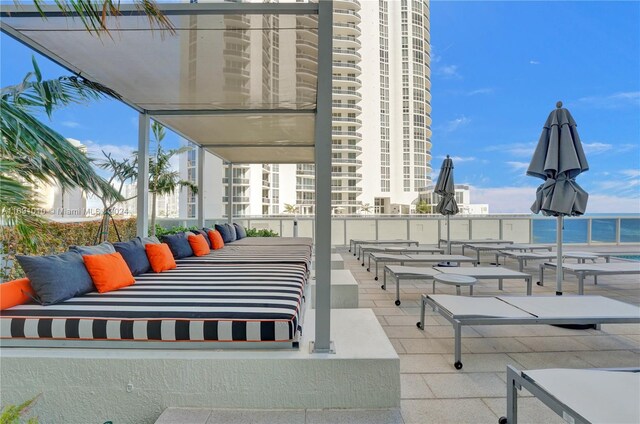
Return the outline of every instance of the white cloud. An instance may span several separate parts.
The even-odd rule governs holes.
[[[467,125],[472,121],[464,115],[460,117],[446,122],[444,126],[441,128],[446,132],[452,132],[458,129]]]
[[[81,142],[87,147],[87,152],[89,156],[98,159],[104,158],[103,151],[106,153],[110,153],[113,158],[119,160],[133,157],[135,149],[131,146],[125,145],[105,144],[101,144],[91,140],[85,140]]]
[[[626,170],[621,170],[620,172],[621,174],[630,178],[640,178],[640,169],[628,169]]]
[[[577,100],[576,105],[584,105],[596,108],[602,108],[609,109],[622,108],[628,106],[632,106],[636,107],[640,106],[640,91],[631,91],[629,92],[620,92],[607,95],[599,95],[583,97]]]
[[[528,169],[529,165],[530,164],[526,162],[512,161],[507,161],[506,164],[515,172],[524,172]]]
[[[461,79],[462,77],[458,71],[458,65],[444,65],[436,68],[434,73],[447,79]]]
[[[465,93],[468,96],[473,96],[477,95],[490,94],[494,92],[494,89],[490,87],[485,87],[487,88],[481,88],[469,91]]]
[[[529,64],[534,65],[539,65],[540,63],[540,62],[535,60],[531,60],[530,59]]]
[[[537,186],[525,186],[521,187],[504,187],[482,188],[472,187],[472,203],[487,203],[491,213],[530,213],[530,207],[534,201]],[[625,196],[620,196],[601,194],[598,193],[594,194],[590,194],[587,209],[587,213],[640,213],[640,194]]]
[[[586,154],[592,154],[590,155],[600,154],[609,151],[614,147],[610,144],[597,142],[592,142],[594,143],[583,143],[583,147]]]
[[[511,143],[507,144],[493,145],[489,146],[484,149],[486,151],[497,151],[509,154],[516,157],[530,157],[533,155],[537,142],[529,142],[527,143]]]
[[[77,122],[73,121],[62,121],[61,124],[62,125],[69,128],[77,128],[81,127],[81,124]]]
[[[450,158],[454,161],[454,165],[457,162],[468,162],[475,161],[477,157],[467,156],[469,157],[454,156],[450,156]],[[436,157],[437,159],[441,159],[443,160],[447,157],[443,155],[441,155]]]

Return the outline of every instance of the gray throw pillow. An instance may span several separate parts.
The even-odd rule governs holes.
[[[76,296],[82,295],[95,290],[92,280],[84,264],[81,254],[74,251],[70,251],[59,255],[43,256],[26,256],[18,255],[17,259],[29,280],[39,302],[44,305],[50,305],[58,303]]]
[[[97,255],[102,254],[115,253],[116,251],[114,247],[111,243],[107,242],[103,242],[98,245],[92,246],[72,246],[68,249],[71,251],[75,251],[81,255]]]
[[[147,244],[160,244],[160,240],[155,236],[152,236],[148,237],[143,237],[141,238],[139,237],[143,245],[143,246]]]

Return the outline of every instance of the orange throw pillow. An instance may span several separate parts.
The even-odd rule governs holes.
[[[12,307],[26,303],[32,299],[29,295],[36,296],[31,286],[28,277],[19,279],[0,284],[0,310],[4,310]]]
[[[211,230],[213,231],[209,231],[208,235],[211,242],[214,250],[216,250],[220,249],[224,247],[224,242],[221,234],[216,230]]]
[[[167,243],[161,243],[159,244],[146,244],[145,248],[149,261],[154,272],[159,273],[163,271],[174,269],[177,267],[175,260]]]
[[[208,243],[202,234],[194,235],[196,234],[191,234],[188,236],[188,240],[191,247],[195,256],[202,256],[206,255],[210,253],[210,248]]]
[[[135,280],[129,268],[121,254],[118,252],[113,253],[94,255],[83,255],[84,264],[91,278],[99,293],[104,293],[117,290],[124,287],[135,284]]]

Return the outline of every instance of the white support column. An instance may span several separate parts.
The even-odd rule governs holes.
[[[145,113],[139,113],[139,123],[138,156],[137,161],[138,167],[137,190],[137,235],[141,237],[147,237],[149,228],[148,184],[149,166],[149,141],[150,119],[149,115]]]
[[[228,171],[229,175],[228,182],[228,203],[227,201],[228,207],[228,223],[232,225],[233,219],[233,186],[234,188],[233,179],[234,179],[233,174],[233,164],[229,162],[228,167]]]
[[[316,190],[315,213],[315,261],[316,283],[316,307],[315,340],[312,347],[312,353],[331,353],[335,351],[330,338],[331,302],[331,266],[330,262],[331,252],[331,176],[332,154],[331,148],[332,126],[332,58],[333,0],[319,0],[318,37],[318,64],[317,93],[315,131],[315,176]]]
[[[197,183],[198,188],[197,199],[197,209],[198,227],[202,229],[205,225],[204,204],[204,177],[205,157],[206,151],[201,145],[198,149]]]

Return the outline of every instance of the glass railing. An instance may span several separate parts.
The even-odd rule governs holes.
[[[335,214],[332,219],[332,245],[347,245],[350,239],[392,239],[403,238],[416,240],[423,244],[437,244],[439,240],[445,238],[447,233],[446,218],[439,215],[345,215]],[[451,239],[473,239],[490,238],[510,240],[519,243],[537,243],[554,244],[556,240],[556,220],[552,218],[543,218],[526,215],[487,215],[483,216],[459,215],[451,218]],[[565,218],[563,232],[564,242],[568,244],[640,244],[640,215],[613,215]],[[293,216],[281,215],[258,217],[236,217],[235,219],[252,228],[271,229],[284,236],[293,236]],[[300,237],[314,237],[313,218],[309,216],[298,216]],[[157,219],[160,225],[197,225],[197,220]],[[206,224],[226,220],[224,218],[206,220]],[[351,201],[342,201],[334,205],[357,204]]]

